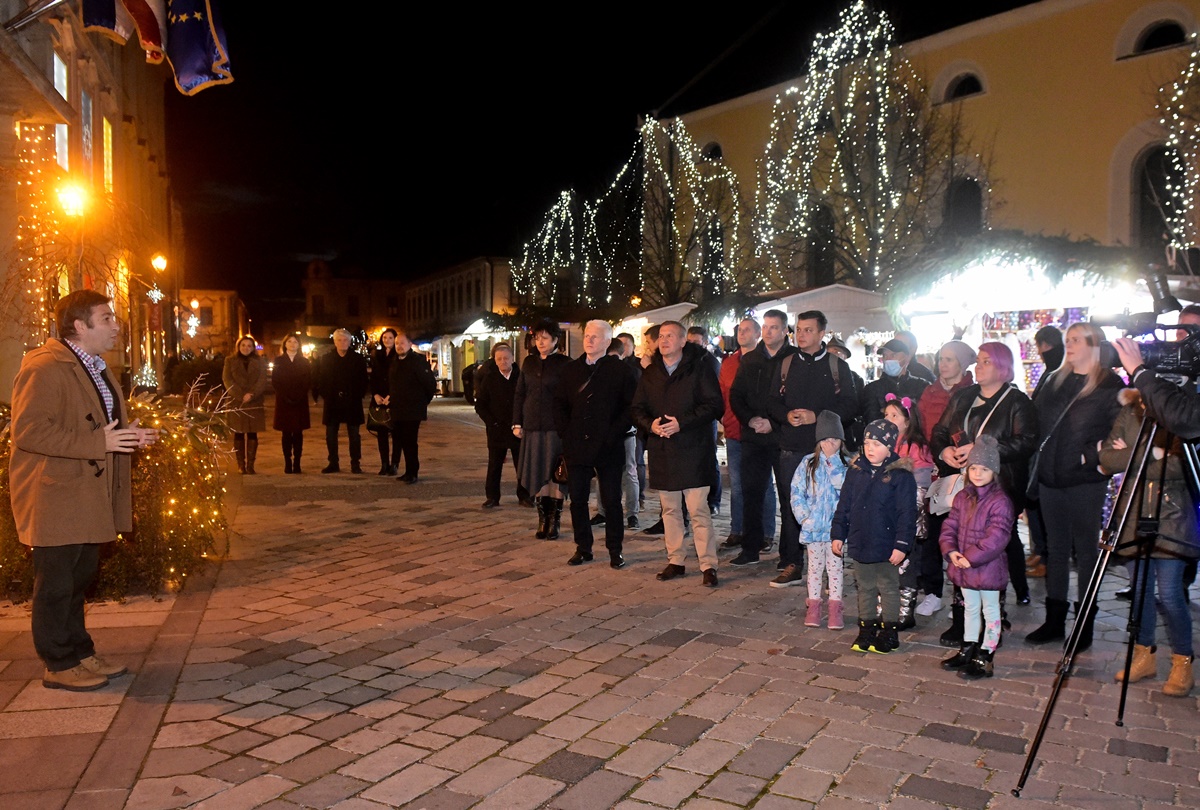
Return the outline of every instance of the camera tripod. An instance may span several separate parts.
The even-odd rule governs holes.
[[[1139,517],[1135,539],[1119,542],[1131,517],[1143,499],[1147,473],[1160,426],[1147,412],[1144,416],[1110,515],[1099,541],[1100,553],[1077,611],[1073,626],[1065,644],[1063,656],[1056,669],[1056,676],[1046,708],[1032,741],[1017,785],[1011,792],[1014,797],[1019,797],[1030,773],[1063,685],[1069,677],[1086,620],[1095,607],[1102,581],[1112,553],[1137,546],[1133,579],[1134,587],[1130,610],[1124,672],[1116,725],[1123,726],[1134,644],[1142,620],[1143,590],[1147,585],[1150,560],[1158,533],[1167,460],[1165,453],[1160,465],[1157,492],[1153,498],[1152,517]],[[1186,482],[1194,504],[1200,502],[1200,457],[1193,442],[1184,441],[1182,458]],[[1166,446],[1172,445],[1172,437],[1168,432]],[[1193,505],[1191,518],[1197,518]]]

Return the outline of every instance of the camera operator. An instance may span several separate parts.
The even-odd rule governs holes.
[[[1193,389],[1186,389],[1156,375],[1144,365],[1140,345],[1129,337],[1123,337],[1113,342],[1122,366],[1130,376],[1130,383],[1140,391],[1150,412],[1160,423],[1162,427],[1184,439],[1194,439],[1200,437],[1200,395]],[[1200,307],[1191,304],[1180,313],[1179,324],[1200,326]]]

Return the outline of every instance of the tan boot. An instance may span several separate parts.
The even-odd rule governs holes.
[[[1193,673],[1192,656],[1186,655],[1171,655],[1172,667],[1168,679],[1163,688],[1163,693],[1169,696],[1183,697],[1188,695],[1192,689],[1195,682]]]
[[[45,688],[73,691],[90,691],[104,687],[109,683],[107,677],[91,672],[80,664],[70,669],[54,672],[46,669],[42,681]]]
[[[1135,683],[1148,678],[1154,678],[1157,674],[1156,647],[1134,644],[1129,683]],[[1115,673],[1114,680],[1119,683],[1123,681],[1125,673],[1123,668]]]

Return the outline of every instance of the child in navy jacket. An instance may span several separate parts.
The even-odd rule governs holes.
[[[913,547],[916,522],[916,487],[911,460],[902,458],[894,452],[899,433],[896,425],[879,418],[865,428],[862,454],[852,462],[847,472],[831,528],[834,554],[843,555],[847,550],[856,563],[855,569],[858,591],[859,633],[851,649],[887,654],[899,647],[899,568]],[[874,620],[877,603],[882,603],[882,621]]]

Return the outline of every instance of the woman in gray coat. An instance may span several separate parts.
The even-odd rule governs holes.
[[[226,414],[226,422],[234,434],[234,446],[239,472],[253,475],[258,443],[258,432],[266,429],[263,398],[268,386],[268,380],[266,364],[256,350],[256,342],[253,337],[243,336],[238,340],[236,353],[225,361],[222,378],[230,403],[231,410]]]

